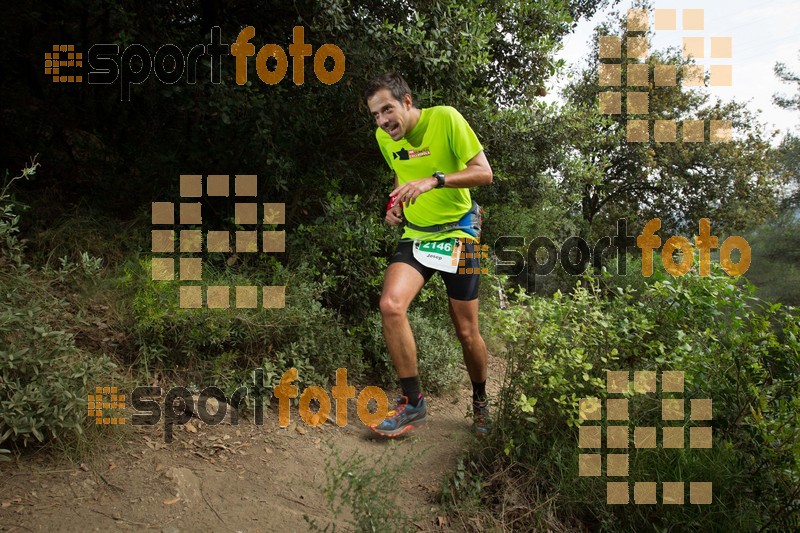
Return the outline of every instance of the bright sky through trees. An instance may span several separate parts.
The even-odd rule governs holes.
[[[704,89],[725,100],[750,101],[749,108],[762,110],[761,120],[767,124],[779,128],[783,134],[791,129],[800,130],[800,113],[779,108],[771,100],[776,92],[790,94],[796,89],[780,82],[772,70],[776,62],[785,62],[794,73],[800,71],[800,30],[796,22],[800,19],[800,3],[795,0],[770,0],[756,3],[745,0],[711,1],[655,0],[652,9],[677,9],[677,26],[675,31],[656,31],[652,43],[653,49],[663,49],[673,46],[681,47],[682,37],[705,37],[705,57],[696,61],[702,65],[733,64],[733,85],[729,87],[711,87]],[[593,30],[597,24],[606,20],[611,10],[606,9],[591,19],[580,23],[574,33],[568,36],[558,57],[564,59],[570,67],[584,66],[590,49]],[[710,58],[710,37],[727,37],[732,37],[733,58],[729,59]],[[700,31],[682,30],[682,9],[704,9],[704,29]],[[556,85],[548,87],[550,101],[560,99],[557,93],[565,82],[561,78]],[[631,0],[623,0],[615,9],[625,14],[632,4]],[[652,26],[653,15],[649,18]]]

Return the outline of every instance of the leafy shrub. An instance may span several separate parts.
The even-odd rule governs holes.
[[[64,260],[59,272],[37,272],[24,262],[24,243],[18,239],[19,216],[15,212],[15,205],[8,194],[9,181],[0,191],[0,265],[5,257],[11,261],[0,269],[0,445],[7,443],[24,446],[51,441],[64,440],[81,434],[86,420],[86,396],[95,386],[108,383],[107,378],[115,366],[107,356],[93,356],[82,352],[75,345],[74,335],[65,330],[75,324],[74,317],[66,311],[67,303],[57,295],[63,285],[72,282],[74,277],[92,276],[99,267],[100,261],[85,253],[81,267]],[[17,179],[32,175],[38,165],[33,163]]]
[[[474,472],[493,480],[493,492],[483,500],[497,511],[514,508],[510,499],[541,512],[503,515],[502,525],[517,528],[555,528],[578,521],[591,528],[618,531],[661,529],[720,530],[790,529],[797,524],[800,471],[798,414],[800,406],[800,317],[795,309],[768,305],[752,297],[753,286],[728,277],[715,265],[709,277],[690,273],[676,279],[658,274],[639,289],[616,288],[616,296],[607,299],[590,278],[589,286],[579,286],[570,297],[557,293],[551,298],[519,296],[517,305],[496,314],[494,329],[508,347],[508,372],[498,403],[496,429],[486,448],[473,454]],[[685,372],[685,402],[688,410],[692,398],[712,398],[713,422],[705,423],[686,422],[684,426],[712,425],[714,438],[712,449],[666,449],[630,450],[629,481],[712,481],[715,505],[609,506],[605,500],[605,483],[616,477],[578,477],[579,398],[592,397],[604,400],[606,370],[679,370]],[[630,427],[662,426],[660,396],[630,392],[625,395],[629,399]]]
[[[26,179],[35,174],[39,165],[34,158],[29,166],[25,167],[20,175],[10,179],[8,171],[5,172],[2,187],[0,191],[0,267],[3,267],[5,263],[10,261],[18,267],[22,267],[25,241],[18,238],[20,217],[16,210],[25,209],[24,205],[17,202],[12,198],[9,188],[13,182],[22,179]]]
[[[558,290],[571,290],[577,278],[566,273],[558,260],[551,272],[545,275],[537,275],[533,258],[529,256],[531,242],[540,237],[548,238],[560,252],[561,246],[569,237],[581,234],[579,223],[569,217],[554,201],[548,203],[542,202],[533,207],[529,205],[507,204],[499,204],[488,207],[483,240],[494,251],[505,250],[501,255],[504,262],[517,260],[508,253],[513,250],[521,254],[525,262],[525,268],[508,279],[512,284],[539,294],[551,294]],[[542,248],[538,260],[542,265],[546,262],[545,253]],[[510,274],[508,267],[501,270]]]
[[[377,306],[388,254],[395,238],[379,217],[368,211],[361,198],[329,195],[323,216],[313,225],[302,225],[287,235],[288,267],[272,258],[266,265],[230,266],[223,261],[203,261],[203,285],[286,285],[286,307],[282,309],[181,309],[178,304],[178,281],[153,281],[150,276],[151,260],[146,258],[126,263],[121,281],[129,295],[140,365],[146,374],[156,369],[182,373],[189,379],[214,380],[230,390],[249,380],[252,369],[263,367],[268,380],[277,379],[291,366],[298,368],[300,385],[323,384],[334,378],[337,367],[346,367],[351,378],[357,381],[368,367],[372,378],[394,380],[395,374],[386,351]],[[430,392],[440,391],[460,379],[461,349],[453,335],[441,281],[436,280],[424,289],[411,316],[419,345],[421,378]]]
[[[234,389],[255,367],[262,366],[267,370],[281,373],[293,366],[299,369],[299,383],[325,384],[334,377],[337,368],[345,366],[354,379],[362,373],[361,347],[347,332],[335,311],[324,308],[320,302],[322,290],[320,284],[307,279],[307,273],[291,272],[273,260],[267,275],[263,272],[246,275],[229,268],[221,270],[204,267],[203,278],[208,285],[286,285],[286,307],[281,309],[181,309],[178,302],[178,283],[170,281],[152,281],[150,274],[151,264],[148,258],[126,265],[123,283],[132,291],[132,311],[140,361],[146,373],[154,367],[192,373],[192,379],[219,379],[218,385]]]
[[[0,443],[9,442],[26,446],[36,442],[64,439],[71,435],[81,435],[86,417],[86,396],[95,386],[104,384],[103,379],[116,367],[107,356],[95,357],[87,355],[76,348],[73,335],[49,325],[57,321],[60,309],[59,302],[48,301],[35,293],[35,288],[13,293],[6,283],[14,274],[3,273],[0,277],[4,282],[0,295],[0,399]]]
[[[310,273],[319,282],[322,289],[322,301],[325,306],[336,309],[356,323],[372,309],[376,308],[386,266],[386,258],[395,239],[392,232],[379,215],[379,208],[369,205],[358,196],[346,196],[329,194],[324,205],[324,214],[311,224],[301,224],[287,236],[287,245],[291,268]]]

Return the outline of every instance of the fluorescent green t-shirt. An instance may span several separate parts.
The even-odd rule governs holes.
[[[397,175],[399,184],[431,176],[437,171],[449,174],[466,168],[466,163],[484,149],[468,123],[456,109],[448,106],[438,106],[421,110],[420,119],[412,131],[398,141],[394,141],[383,129],[377,128],[376,137],[382,153],[388,165]],[[413,204],[404,208],[404,218],[414,224],[420,226],[440,225],[457,221],[471,209],[472,201],[468,188],[438,188],[420,195]],[[433,233],[414,230],[406,227],[402,239],[439,240],[450,238],[473,238],[462,230],[440,233]]]

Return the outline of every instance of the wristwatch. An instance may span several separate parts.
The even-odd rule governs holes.
[[[437,184],[435,188],[440,188],[444,187],[445,183],[445,175],[444,173],[440,171],[436,171],[433,175],[436,179],[438,183]]]

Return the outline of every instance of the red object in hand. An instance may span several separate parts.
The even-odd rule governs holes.
[[[398,201],[398,198],[395,194],[394,196],[390,196],[389,202],[388,203],[386,209],[387,212],[397,205]]]

